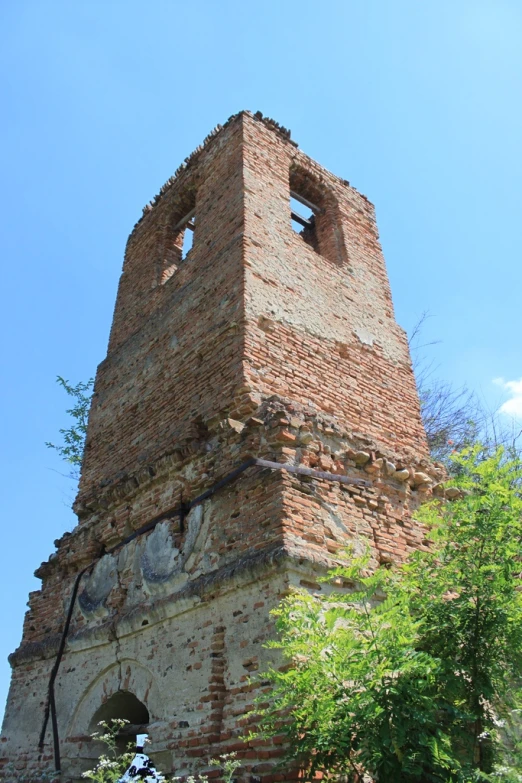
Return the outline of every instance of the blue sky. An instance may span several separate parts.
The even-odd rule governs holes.
[[[522,180],[522,100],[522,6],[519,0],[291,0],[149,1],[121,0],[2,0],[0,7],[1,138],[0,151],[0,230],[3,253],[1,422],[3,497],[1,592],[4,598],[0,656],[0,706],[7,692],[9,673],[6,657],[19,643],[28,591],[39,588],[32,571],[53,551],[53,540],[75,524],[69,506],[75,491],[56,456],[44,446],[66,422],[66,398],[54,381],[58,373],[75,382],[90,377],[104,357],[125,242],[144,205],[212,127],[240,109],[260,110],[289,128],[305,152],[364,192],[375,204],[399,322],[409,330],[424,310],[434,315],[425,326],[425,337],[442,341],[431,350],[440,376],[458,386],[466,382],[490,404],[522,418],[520,211]]]

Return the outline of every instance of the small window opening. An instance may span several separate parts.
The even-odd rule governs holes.
[[[290,201],[292,227],[298,234],[305,228],[310,227],[314,219],[314,213],[308,208],[303,206],[299,200],[291,196]]]
[[[136,746],[137,736],[146,733],[150,718],[147,708],[134,694],[128,691],[117,691],[103,704],[96,711],[89,725],[89,732],[99,731],[99,721],[104,721],[110,723],[111,719],[121,718],[129,722],[118,732],[117,741],[117,748],[120,753],[125,752],[130,744]]]
[[[182,218],[177,220],[173,225],[168,226],[167,231],[165,245],[165,252],[161,282],[164,283],[172,276],[182,261],[187,258],[193,246],[194,234],[196,228],[195,207],[185,213]]]
[[[181,260],[185,259],[192,248],[193,244],[193,240],[195,228],[195,213],[193,213],[192,216],[186,223],[183,230],[183,238]]]
[[[316,221],[316,214],[320,213],[320,208],[304,197],[294,191],[290,191],[290,206],[292,229],[303,238],[305,242],[317,250]]]
[[[291,222],[293,228],[301,239],[319,255],[337,264],[343,263],[345,259],[342,233],[340,229],[340,214],[337,200],[334,192],[323,179],[319,178],[311,171],[295,162],[289,169],[289,187]]]

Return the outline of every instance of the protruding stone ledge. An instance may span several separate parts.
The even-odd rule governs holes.
[[[12,653],[8,656],[8,660],[12,668],[37,661],[47,659],[57,654],[60,641],[61,635],[56,633],[46,637],[42,642],[24,642]]]

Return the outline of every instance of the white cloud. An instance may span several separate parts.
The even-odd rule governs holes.
[[[522,420],[522,377],[517,381],[506,381],[502,378],[496,378],[493,382],[497,385],[501,386],[506,393],[510,396],[500,407],[500,412],[511,416],[514,418]]]

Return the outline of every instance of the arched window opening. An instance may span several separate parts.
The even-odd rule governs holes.
[[[89,732],[92,733],[99,730],[98,724],[102,721],[109,723],[113,719],[121,718],[130,722],[119,731],[117,741],[118,752],[125,752],[129,744],[135,745],[137,736],[146,733],[150,718],[147,708],[131,691],[117,691],[103,704],[96,711],[89,725]]]
[[[292,227],[302,240],[320,255],[336,263],[340,263],[340,236],[338,228],[337,205],[335,198],[328,188],[310,172],[294,164],[289,171],[290,211]]]

